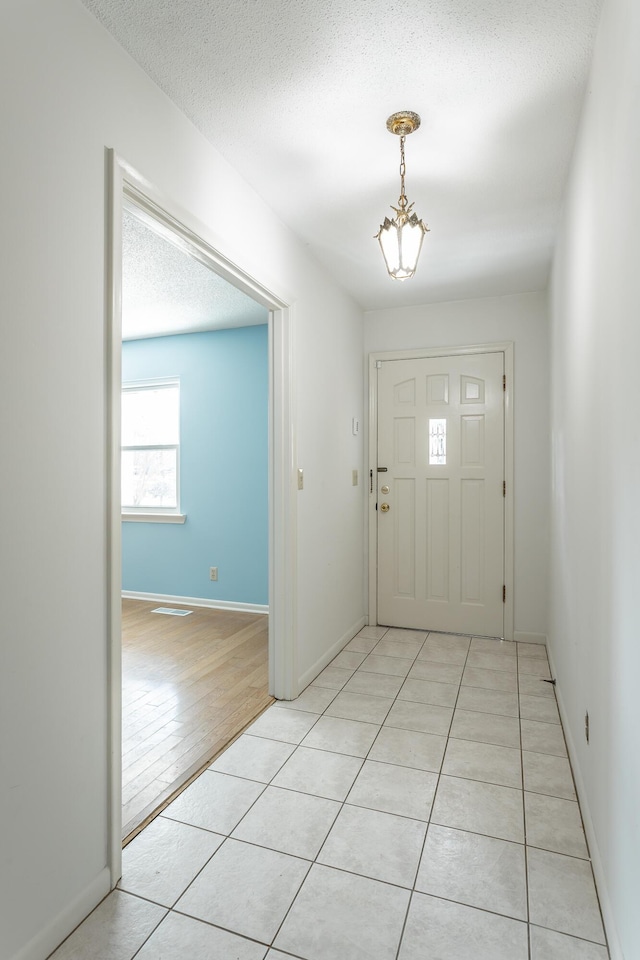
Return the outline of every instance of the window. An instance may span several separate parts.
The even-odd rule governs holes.
[[[174,520],[182,519],[179,508],[179,451],[180,389],[178,379],[141,383],[124,384],[122,391],[122,457],[121,483],[122,510],[129,520],[145,514],[159,520],[163,515]]]
[[[429,465],[446,465],[446,431],[447,423],[446,419],[437,419],[429,418]]]

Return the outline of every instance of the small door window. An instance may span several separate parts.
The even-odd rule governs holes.
[[[447,421],[443,418],[429,418],[429,465],[446,465],[446,441]]]

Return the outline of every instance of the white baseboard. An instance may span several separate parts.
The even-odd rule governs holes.
[[[186,606],[193,606],[253,613],[258,614],[269,614],[269,606],[265,605],[200,598],[184,597],[151,593],[142,593],[122,590],[122,598],[127,599],[141,600],[163,604],[178,604]]]
[[[299,679],[299,688],[301,693],[305,689],[344,647],[366,624],[366,619],[363,615],[355,624],[344,633],[342,637],[333,644],[330,649],[317,660],[315,664],[304,673]]]
[[[14,956],[11,960],[45,960],[58,946],[89,914],[104,898],[110,892],[110,871],[106,867],[82,892],[79,896],[60,912],[57,916]]]
[[[524,642],[540,644],[547,644],[547,635],[542,634],[526,632],[514,631],[514,640],[520,642]]]
[[[577,753],[561,691],[556,683],[556,693],[558,705],[579,802],[599,899],[611,960],[625,960],[620,943],[607,885],[595,831],[589,807],[586,789],[577,758]],[[552,676],[556,676],[552,652],[549,648],[548,653]]]

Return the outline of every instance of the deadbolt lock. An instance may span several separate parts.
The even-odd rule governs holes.
[[[389,504],[385,502],[386,503],[382,503],[380,508],[382,513],[383,512],[388,512],[390,508]]]
[[[390,491],[390,487],[387,485],[383,485],[381,488],[381,493],[385,495],[387,495]]]

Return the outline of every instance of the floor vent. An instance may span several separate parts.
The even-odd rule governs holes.
[[[194,611],[181,609],[166,607],[159,607],[152,610],[151,613],[163,614],[167,615],[178,616],[185,616],[189,615]]]

